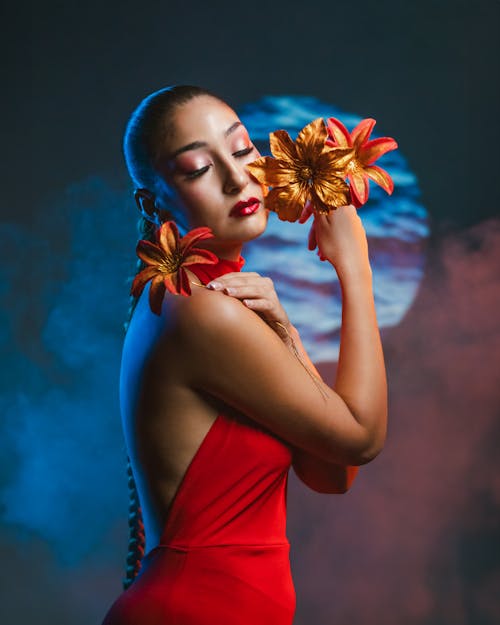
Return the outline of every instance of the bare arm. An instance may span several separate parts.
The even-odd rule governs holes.
[[[178,325],[174,328],[178,348],[179,364],[187,383],[193,387],[213,394],[261,423],[293,445],[329,462],[346,465],[359,465],[369,461],[379,452],[383,442],[379,436],[379,429],[372,413],[353,415],[343,398],[330,387],[322,383],[322,393],[318,392],[316,384],[278,336],[264,321],[236,299],[207,291],[197,291],[194,297],[176,299],[178,310],[173,312]]]
[[[324,460],[312,455],[301,448],[294,448],[292,465],[296,474],[300,480],[316,492],[334,494],[341,494],[346,492],[351,486],[359,470],[357,466],[341,465]],[[302,361],[320,378],[320,375],[305,349],[302,343],[299,332],[291,323],[288,327],[288,331]]]
[[[387,414],[387,390],[385,365],[376,316],[370,271],[365,273],[339,276],[342,290],[342,317],[340,350],[336,378],[333,388],[344,400],[353,414],[373,414],[373,420],[379,422],[377,439],[385,441]],[[357,467],[339,466],[311,457],[301,449],[296,451],[293,464],[296,474],[310,487],[321,492],[345,492],[350,487],[357,473]],[[301,343],[299,334],[294,327],[290,325],[289,329],[302,359],[317,373]]]
[[[201,290],[179,302],[174,330],[178,346],[177,353],[178,370],[187,385],[215,396],[262,424],[294,446],[300,447],[329,461],[342,461],[349,456],[355,465],[368,461],[364,452],[372,447],[371,432],[356,420],[341,397],[324,384],[324,394],[319,393],[316,385],[301,365],[274,331],[259,317],[237,300],[218,293]]]
[[[386,437],[387,417],[387,385],[384,358],[377,320],[372,285],[372,272],[369,260],[367,239],[361,220],[356,210],[351,204],[337,209],[328,215],[316,216],[310,233],[309,248],[313,249],[317,244],[320,257],[330,262],[337,272],[342,292],[342,317],[340,347],[336,378],[333,387],[342,397],[357,419],[360,415],[374,426],[374,446],[380,449]]]
[[[382,447],[386,433],[387,407],[387,393],[385,367],[376,318],[372,287],[372,277],[365,233],[358,215],[353,205],[339,208],[328,216],[317,216],[311,229],[309,248],[314,249],[318,243],[320,256],[331,263],[337,272],[341,284],[343,305],[340,353],[336,379],[333,388],[358,421],[372,431],[373,449],[368,455],[374,457]],[[315,372],[314,366],[302,345],[299,334],[291,324],[276,295],[271,281],[256,274],[227,274],[217,279],[219,288],[238,298],[268,321],[277,321],[286,327],[293,338],[302,360]],[[301,446],[296,446],[293,465],[298,477],[312,488],[321,492],[346,492],[355,477],[356,469],[351,463],[332,462]],[[286,341],[286,336],[275,324],[271,324],[278,334]]]

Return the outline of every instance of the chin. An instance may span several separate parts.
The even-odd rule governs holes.
[[[242,218],[246,220],[242,225],[245,233],[244,240],[248,241],[257,238],[262,235],[265,231],[267,226],[268,218],[268,210],[263,210],[263,211],[247,218]]]

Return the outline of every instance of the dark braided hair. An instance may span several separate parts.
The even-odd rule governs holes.
[[[168,134],[173,113],[177,107],[198,96],[205,95],[211,96],[223,102],[221,98],[206,89],[191,85],[173,85],[152,93],[143,100],[132,114],[126,127],[123,143],[123,150],[129,174],[136,189],[147,190],[154,195],[157,190],[158,179],[154,164],[160,154],[162,145]],[[127,454],[127,470],[129,497],[129,549],[126,561],[126,575],[122,582],[124,591],[130,586],[140,571],[145,549],[145,534],[141,507],[130,458]],[[158,224],[141,215],[137,223],[139,238],[155,242],[155,234]],[[127,320],[124,324],[124,330],[127,331],[139,298],[131,296]],[[158,196],[157,200],[163,204],[162,208],[175,220],[175,213],[165,206],[165,198]],[[138,258],[135,275],[145,267],[144,262]]]

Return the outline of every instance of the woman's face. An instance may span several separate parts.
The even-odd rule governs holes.
[[[263,187],[251,177],[245,166],[260,156],[250,139],[247,131],[236,114],[229,106],[210,96],[198,96],[176,109],[172,119],[171,132],[166,139],[155,167],[159,174],[159,195],[163,194],[162,189],[168,198],[186,218],[188,229],[204,225],[212,229],[215,238],[203,241],[204,247],[220,251],[224,248],[239,246],[244,242],[258,237],[266,228],[269,211],[264,208]],[[249,208],[234,208],[238,202],[249,201]]]

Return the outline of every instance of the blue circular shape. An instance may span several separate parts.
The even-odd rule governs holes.
[[[394,182],[394,190],[391,196],[371,181],[369,201],[358,210],[367,235],[372,269],[375,303],[379,328],[397,325],[412,303],[423,275],[426,243],[429,234],[428,213],[419,200],[421,196],[415,175],[410,170],[399,148],[381,157],[381,166],[388,171]],[[341,294],[336,273],[329,263],[320,261],[316,253],[307,250],[307,237],[311,220],[304,224],[280,221],[276,214],[271,211],[266,231],[262,236],[246,245],[243,252],[247,261],[244,269],[267,275],[275,281],[275,288],[293,324],[297,327],[307,351],[315,363],[336,361],[338,357],[341,320]],[[244,105],[238,112],[252,139],[262,155],[271,155],[269,144],[269,133],[279,129],[287,130],[294,140],[303,127],[318,117],[337,117],[351,131],[363,118],[309,96],[265,96],[258,101]],[[373,132],[370,138],[381,136]]]

